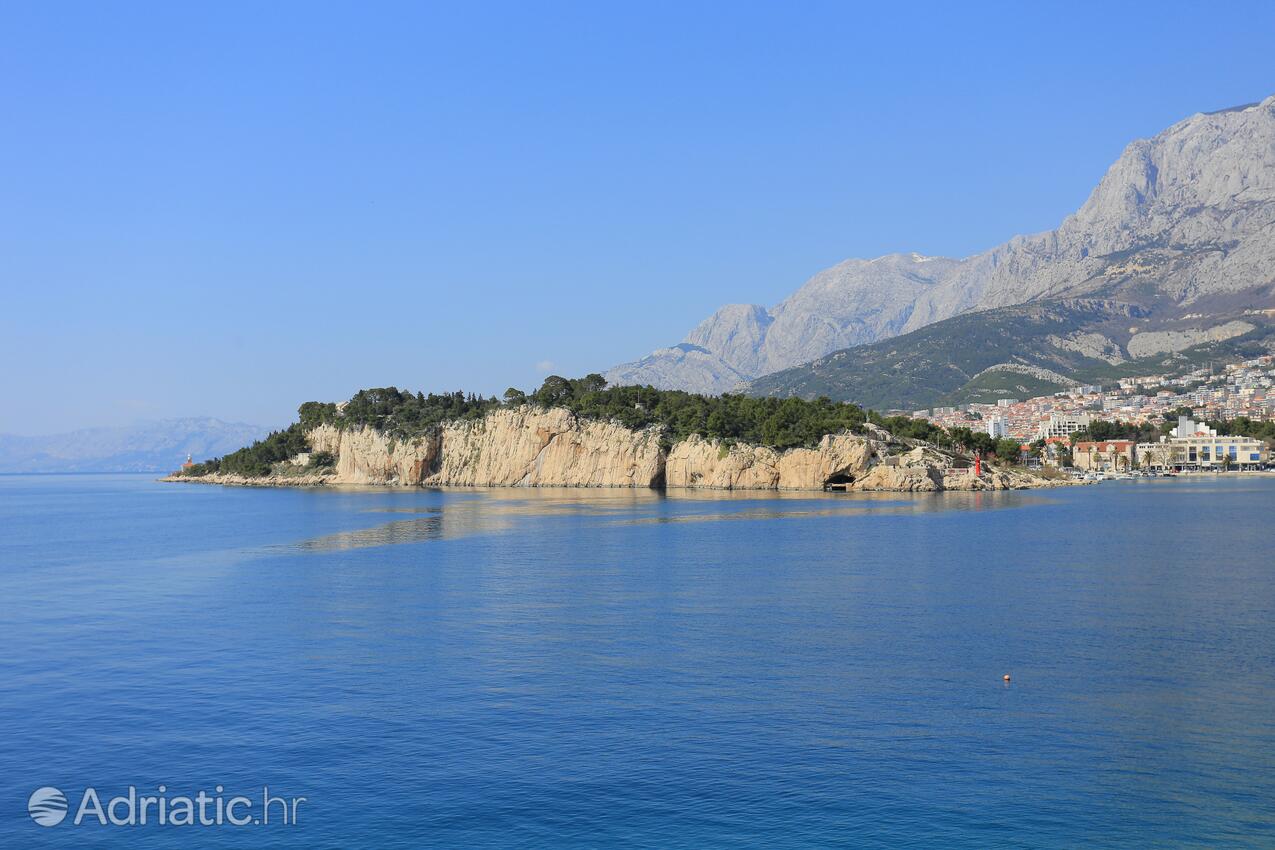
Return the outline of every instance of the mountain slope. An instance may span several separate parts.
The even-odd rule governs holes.
[[[266,435],[267,429],[241,423],[229,423],[215,418],[185,418],[147,422],[132,426],[93,428],[49,436],[22,436],[0,435],[0,472],[15,473],[118,472],[169,472],[179,467],[189,453],[197,459],[223,455]]]
[[[1253,306],[1273,303],[1275,288],[1267,287],[1210,297],[1197,302],[1204,316],[1178,317],[1174,302],[1162,295],[1115,289],[1100,297],[1046,300],[957,316],[892,339],[836,352],[804,365],[765,376],[747,385],[749,394],[814,398],[823,395],[880,409],[913,409],[972,400],[989,401],[998,396],[1022,396],[1051,392],[1077,382],[1098,383],[1120,376],[1183,373],[1210,359],[1235,360],[1275,351],[1275,321]]]
[[[1083,205],[1052,232],[1015,238],[986,252],[961,260],[902,254],[870,260],[850,260],[818,274],[772,310],[744,304],[723,308],[684,340],[700,349],[693,364],[670,349],[661,349],[643,360],[615,367],[606,377],[618,383],[650,383],[663,387],[725,392],[736,373],[752,379],[838,350],[892,337],[968,312],[1041,300],[1075,298],[1118,287],[1145,286],[1165,300],[1155,306],[1160,317],[1185,316],[1202,297],[1253,290],[1275,282],[1275,95],[1257,104],[1193,116],[1151,138],[1130,143]]]
[[[1084,205],[1053,232],[1018,239],[964,262],[950,278],[920,298],[905,331],[972,309],[982,309],[1101,289],[1117,279],[1133,277],[1153,283],[1157,291],[1184,305],[1208,294],[1237,291],[1275,281],[1275,101],[1274,95],[1261,103],[1212,114],[1196,114],[1150,139],[1132,142],[1108,171]]]
[[[658,350],[640,360],[615,366],[604,375],[611,384],[650,384],[658,388],[713,393],[725,392],[745,380],[807,361],[835,349],[870,342],[899,333],[908,322],[918,298],[948,275],[959,261],[911,254],[894,254],[871,260],[850,259],[815,275],[794,294],[769,310],[759,305],[725,305],[688,334],[681,345]],[[685,357],[687,345],[696,348],[695,358]]]

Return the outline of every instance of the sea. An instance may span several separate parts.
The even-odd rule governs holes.
[[[136,848],[890,848],[1275,847],[1275,478],[1231,474],[1004,493],[802,494],[593,490],[265,489],[160,483],[145,475],[0,476],[0,846]]]

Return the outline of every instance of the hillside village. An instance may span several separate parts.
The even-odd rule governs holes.
[[[1271,457],[1264,440],[1241,434],[1228,435],[1208,426],[1205,422],[1275,422],[1275,356],[1269,355],[1215,368],[1203,368],[1180,377],[1154,375],[1126,378],[1110,386],[1086,385],[1031,399],[1001,398],[994,404],[972,404],[913,411],[910,416],[946,428],[965,428],[997,438],[1039,445],[1040,462],[1074,466],[1077,470],[1120,472],[1137,468],[1167,470],[1263,468]],[[1153,426],[1177,422],[1157,440],[1116,439],[1104,440],[1080,440],[1100,423],[1125,426]]]

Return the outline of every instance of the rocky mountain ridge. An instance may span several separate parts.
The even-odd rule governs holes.
[[[791,296],[770,309],[755,305],[727,305],[699,325],[679,346],[659,350],[640,360],[616,366],[606,374],[611,383],[649,383],[657,387],[715,393],[739,388],[740,382],[788,369],[836,351],[876,342],[973,311],[1103,293],[1153,306],[1156,317],[1169,322],[1190,315],[1201,298],[1261,291],[1275,283],[1275,98],[1255,104],[1191,116],[1151,138],[1129,144],[1079,210],[1050,232],[1016,237],[988,251],[961,260],[900,253],[871,260],[849,260],[815,275]],[[1256,306],[1275,306],[1265,299]]]

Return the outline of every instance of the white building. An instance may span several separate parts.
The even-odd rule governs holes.
[[[1037,439],[1047,439],[1051,437],[1067,436],[1086,429],[1091,425],[1092,417],[1088,414],[1052,414],[1047,422],[1041,423],[1037,433]]]
[[[991,416],[986,421],[987,434],[993,438],[1003,438],[1009,436],[1009,428],[1008,421],[1005,417],[999,416]]]
[[[1159,443],[1140,443],[1136,452],[1143,467],[1158,469],[1196,470],[1213,469],[1260,469],[1267,458],[1263,442],[1251,437],[1217,435],[1216,430],[1186,417],[1180,417],[1177,426],[1171,430],[1168,437],[1162,437]]]

